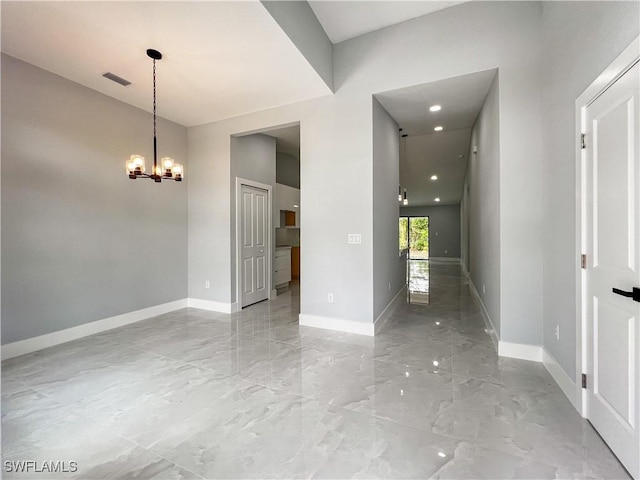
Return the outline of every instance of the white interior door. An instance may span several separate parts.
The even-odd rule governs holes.
[[[245,185],[241,185],[241,217],[240,221],[241,249],[240,283],[242,290],[242,308],[268,298],[267,266],[268,244],[268,191]]]
[[[586,241],[588,264],[586,275],[587,379],[586,412],[588,418],[634,478],[640,476],[639,393],[639,336],[640,298],[626,297],[613,292],[613,288],[632,293],[634,287],[640,287],[640,151],[639,144],[640,110],[640,65],[636,64],[586,108],[586,206]]]

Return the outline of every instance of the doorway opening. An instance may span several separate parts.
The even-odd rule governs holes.
[[[237,266],[232,284],[235,289],[237,307],[241,309],[267,299],[272,300],[285,293],[291,295],[292,304],[299,309],[301,257],[300,251],[301,215],[300,178],[300,126],[298,122],[234,135],[231,138],[231,176],[236,179],[235,203],[236,237],[234,244]],[[263,199],[256,189],[268,192],[268,201]],[[264,254],[264,258],[255,256]]]
[[[401,250],[407,250],[407,275],[408,295],[410,303],[429,304],[429,287],[430,283],[429,274],[429,216],[421,216],[415,217],[405,216],[399,218],[400,235],[405,237],[400,240],[400,246]]]

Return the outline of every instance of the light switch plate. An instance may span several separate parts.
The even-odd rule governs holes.
[[[348,244],[360,244],[362,243],[361,234],[348,234]]]

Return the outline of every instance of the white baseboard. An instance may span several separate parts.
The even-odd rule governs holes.
[[[487,310],[470,277],[469,278],[469,287],[473,296],[480,307],[481,312],[485,325],[492,340],[495,349],[499,352],[499,337],[497,331],[494,326],[493,322]]]
[[[537,362],[542,362],[543,358],[542,353],[542,347],[534,345],[512,343],[503,341],[499,341],[498,346],[498,355],[504,357],[519,359]]]
[[[407,289],[407,285],[404,285],[398,292],[381,313],[374,322],[374,333],[377,334],[383,329],[387,322],[390,317],[399,304],[406,303]]]
[[[234,313],[239,311],[238,303],[227,303],[208,300],[193,298],[187,298],[188,307],[195,308],[212,311],[224,313]]]
[[[175,301],[99,320],[39,336],[26,339],[0,346],[2,360],[11,358],[26,354],[102,332],[150,318],[179,309],[187,307],[187,298]]]
[[[444,263],[459,264],[461,263],[461,259],[457,257],[430,257],[429,260],[435,262]]]
[[[580,411],[577,396],[577,388],[576,384],[560,365],[558,363],[552,355],[550,354],[542,346],[542,357],[544,365],[552,377],[569,400],[578,411]]]
[[[545,348],[541,346],[522,344],[518,344],[500,341],[498,350],[499,356],[514,358],[538,362],[541,362],[559,387],[574,407],[580,412],[577,396],[577,390],[575,381],[571,379],[551,354],[548,353]]]
[[[311,315],[301,313],[299,316],[299,325],[351,333],[359,334],[369,336],[374,336],[375,332],[375,327],[373,322],[370,323],[336,318]]]

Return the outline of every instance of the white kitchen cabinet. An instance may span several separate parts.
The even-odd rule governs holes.
[[[276,249],[274,257],[274,270],[273,283],[275,287],[286,285],[291,281],[291,247],[281,247]]]

